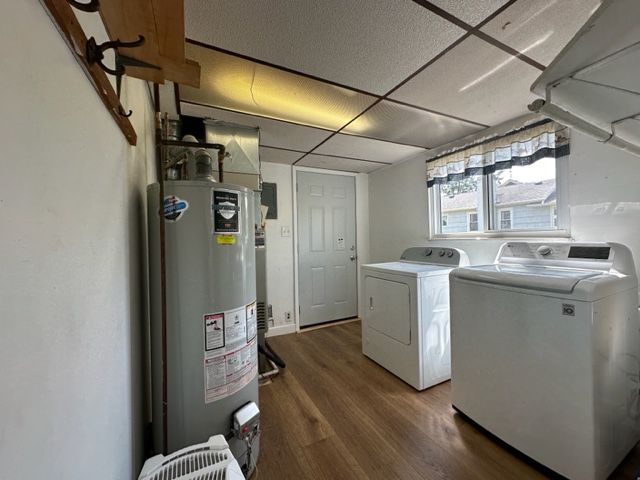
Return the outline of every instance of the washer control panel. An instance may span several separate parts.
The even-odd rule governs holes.
[[[588,244],[584,243],[556,242],[545,243],[529,242],[506,242],[501,248],[498,254],[497,263],[515,263],[573,268],[583,268],[602,270],[609,270],[613,264],[615,248],[606,243],[594,243]]]
[[[606,244],[583,244],[561,243],[544,243],[522,242],[508,242],[503,247],[500,252],[501,259],[510,258],[529,259],[533,260],[537,259],[552,260],[569,260],[573,259],[585,261],[607,261],[611,260],[612,250],[610,246]]]

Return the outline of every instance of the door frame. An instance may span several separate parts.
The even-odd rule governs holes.
[[[359,274],[361,262],[360,249],[361,243],[358,234],[358,226],[359,222],[358,217],[358,203],[360,192],[357,179],[358,173],[335,170],[331,170],[299,166],[293,166],[292,171],[292,188],[293,210],[293,232],[292,230],[293,242],[294,272],[294,310],[293,314],[296,334],[300,332],[299,276],[298,263],[299,258],[298,251],[298,227],[297,184],[298,172],[315,173],[331,175],[338,175],[350,177],[354,177],[355,201],[355,211],[356,253],[357,257],[356,264],[356,279],[357,315],[360,316]]]

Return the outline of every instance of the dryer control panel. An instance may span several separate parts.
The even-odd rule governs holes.
[[[455,266],[464,266],[469,264],[467,256],[465,252],[455,248],[441,247],[411,247],[404,251],[400,258],[404,261],[431,264]]]

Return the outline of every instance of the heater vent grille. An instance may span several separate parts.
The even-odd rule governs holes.
[[[267,328],[267,310],[265,302],[257,302],[257,328],[259,332],[266,332]]]

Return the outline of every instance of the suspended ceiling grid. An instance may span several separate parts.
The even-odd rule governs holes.
[[[261,159],[265,161],[357,172],[370,172],[528,112],[527,106],[534,98],[528,88],[598,6],[600,0],[351,0],[347,1],[279,0],[185,0],[187,55],[202,64],[201,89],[179,87],[180,113],[261,127]]]

